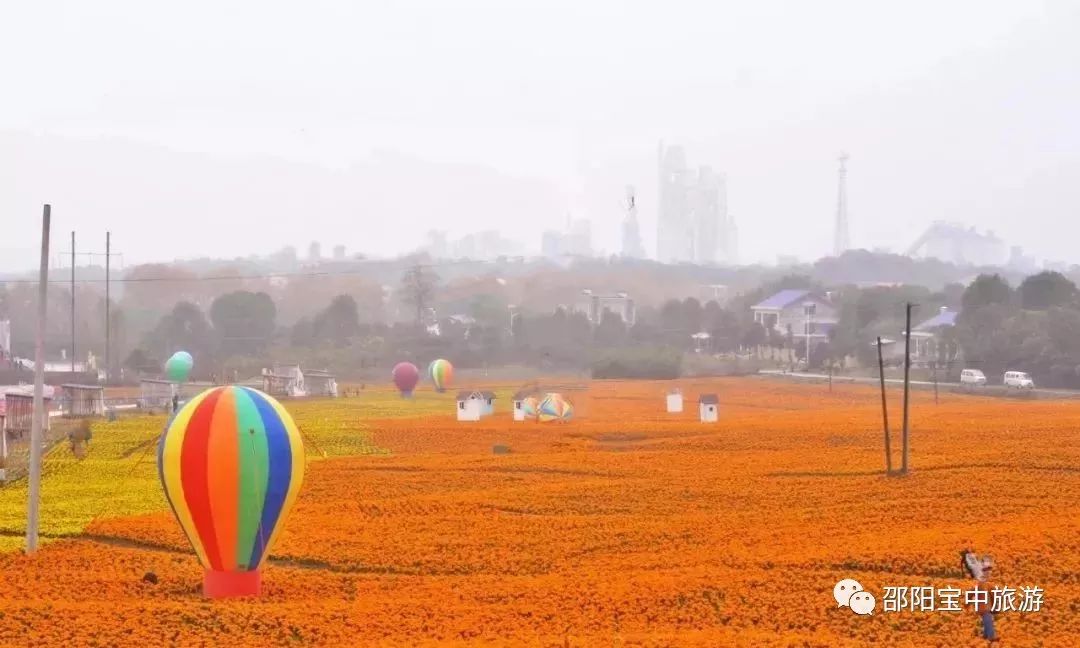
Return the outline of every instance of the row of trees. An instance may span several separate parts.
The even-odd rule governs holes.
[[[476,294],[457,306],[466,317],[432,318],[432,306],[440,290],[437,276],[420,266],[405,272],[399,291],[411,314],[411,323],[373,324],[352,295],[340,293],[319,310],[287,326],[278,326],[275,301],[264,292],[236,291],[215,298],[206,314],[193,302],[180,302],[147,333],[127,364],[134,368],[156,367],[172,351],[184,348],[203,360],[198,366],[207,373],[226,365],[256,366],[277,358],[324,366],[343,373],[410,359],[421,364],[437,356],[451,357],[459,367],[521,363],[544,369],[592,366],[599,374],[629,375],[645,364],[655,368],[645,372],[658,376],[672,371],[672,359],[687,351],[772,353],[788,351],[804,356],[797,335],[767,329],[754,322],[750,306],[780,289],[797,288],[826,292],[808,277],[788,276],[734,299],[726,305],[689,298],[641,308],[632,327],[614,312],[605,312],[594,326],[584,314],[563,308],[543,313],[509,308],[495,292]],[[995,374],[1007,368],[1030,371],[1045,384],[1080,385],[1080,293],[1071,281],[1058,273],[1046,272],[1026,278],[1015,290],[999,275],[980,275],[968,288],[953,283],[938,292],[915,286],[839,287],[829,292],[839,316],[826,344],[815,347],[811,364],[843,364],[853,357],[863,366],[875,363],[874,337],[898,338],[904,327],[904,304],[917,303],[916,321],[931,317],[942,306],[962,310],[957,327],[939,330],[937,350],[941,364],[955,363],[962,354],[966,364]]]
[[[1057,272],[1044,272],[1028,277],[1015,289],[1000,275],[979,275],[963,294],[963,309],[958,318],[956,332],[966,365],[983,370],[991,380],[1008,370],[1028,371],[1040,385],[1080,388],[1080,292],[1072,281]]]

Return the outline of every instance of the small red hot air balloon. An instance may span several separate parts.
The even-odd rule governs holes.
[[[392,369],[392,378],[395,385],[401,392],[403,397],[410,397],[419,379],[419,372],[417,367],[413,364],[409,362],[400,362]]]

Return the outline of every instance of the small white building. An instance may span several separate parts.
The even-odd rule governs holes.
[[[719,400],[716,394],[702,394],[699,398],[699,411],[701,423],[713,423],[718,421]]]
[[[324,370],[309,370],[304,373],[304,378],[306,385],[308,394],[312,396],[330,397],[335,398],[338,396],[338,388],[335,376]]]
[[[517,392],[512,398],[512,403],[513,421],[525,421],[525,415],[524,402],[527,394],[523,392]]]
[[[678,389],[674,389],[669,391],[666,397],[666,407],[668,413],[681,413],[683,410],[683,397],[681,391]]]
[[[305,377],[299,365],[276,365],[271,369],[263,369],[262,375],[264,392],[274,397],[302,397],[307,396]]]
[[[138,402],[140,409],[171,409],[173,396],[177,393],[177,385],[171,381],[145,378],[140,380],[140,394]]]
[[[62,384],[61,389],[61,402],[64,417],[92,417],[105,415],[104,394],[104,387],[96,385]]]
[[[472,391],[460,391],[457,396],[457,404],[456,408],[458,421],[479,421],[484,410],[484,400],[483,396],[480,392]]]
[[[482,391],[481,395],[483,399],[483,407],[481,412],[482,416],[494,415],[494,403],[496,399],[494,392],[488,391]]]

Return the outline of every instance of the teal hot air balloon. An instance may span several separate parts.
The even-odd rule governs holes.
[[[193,359],[190,353],[183,351],[178,351],[171,356],[165,363],[165,371],[167,378],[171,381],[179,383],[186,382],[189,377],[193,367]]]

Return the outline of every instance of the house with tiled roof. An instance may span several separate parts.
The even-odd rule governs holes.
[[[945,331],[955,326],[958,312],[943,306],[939,310],[937,314],[913,327],[911,334],[911,355],[913,363],[927,363],[935,360],[940,356],[939,347],[943,343],[942,338]],[[899,339],[903,340],[903,331]]]
[[[751,307],[755,321],[768,330],[773,330],[783,335],[791,335],[795,341],[808,338],[812,345],[827,340],[828,333],[837,324],[838,316],[836,308],[829,298],[807,290],[795,289],[786,289],[778,292]]]

